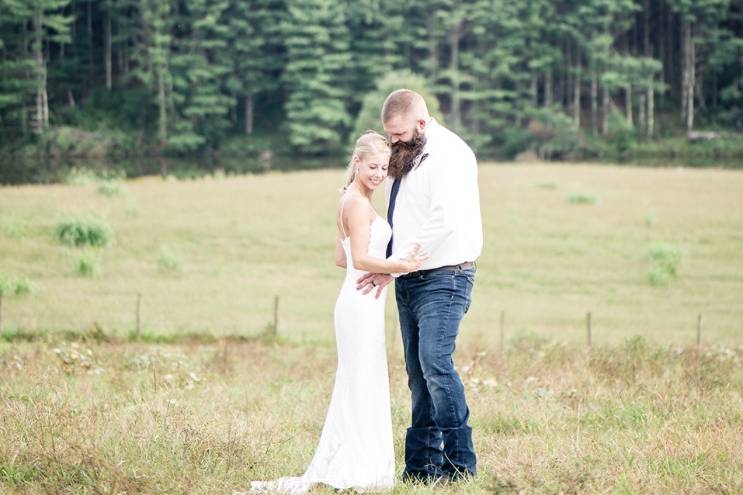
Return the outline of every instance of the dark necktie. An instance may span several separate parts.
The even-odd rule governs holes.
[[[390,200],[387,213],[387,221],[392,229],[393,223],[393,217],[396,201],[400,186],[401,178],[395,178],[392,187],[390,196]],[[388,259],[392,253],[393,241],[392,235],[387,245],[386,256]],[[423,162],[430,154],[426,153],[421,156],[417,166],[420,166]]]
[[[391,191],[390,200],[387,213],[387,220],[391,228],[393,225],[393,217],[397,195],[398,195],[401,179],[402,178],[395,178],[392,187]],[[392,253],[393,237],[391,236],[387,246],[386,253],[386,257],[389,258]]]

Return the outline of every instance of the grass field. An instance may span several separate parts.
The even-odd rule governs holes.
[[[3,291],[0,342],[0,493],[132,494],[136,493],[211,494],[245,490],[249,481],[301,473],[311,458],[324,420],[336,364],[331,310],[343,275],[333,264],[334,214],[341,171],[323,171],[184,181],[149,178],[113,184],[0,187],[0,287]],[[651,169],[580,165],[488,165],[481,166],[481,192],[487,246],[479,263],[473,305],[464,322],[455,360],[466,387],[481,475],[476,481],[441,489],[399,484],[393,493],[743,493],[743,172],[715,170]],[[393,304],[388,301],[389,360],[397,469],[402,469],[404,432],[411,412]],[[54,239],[60,222],[95,215],[111,229],[111,242],[103,248],[67,248]],[[273,319],[274,296],[280,295],[278,339],[264,332]],[[142,293],[140,339],[127,337],[136,324],[137,293]],[[585,313],[592,312],[593,347],[585,346]],[[698,314],[703,314],[702,346],[694,346]],[[505,314],[505,349],[500,348],[500,312]]]
[[[335,233],[334,214],[342,172],[335,170],[182,181],[147,178],[126,182],[113,195],[94,185],[0,187],[0,278],[28,280],[32,294],[3,298],[3,329],[33,331],[90,329],[95,324],[109,334],[126,334],[136,326],[137,293],[141,293],[141,325],[144,332],[165,334],[207,331],[216,334],[256,334],[273,320],[274,296],[279,296],[279,330],[287,340],[332,342],[332,308],[343,274],[333,263]],[[505,314],[505,341],[523,335],[536,335],[563,342],[584,341],[586,313],[592,312],[593,342],[617,344],[636,334],[661,344],[685,344],[695,341],[698,313],[703,315],[703,341],[728,345],[740,341],[743,327],[743,172],[719,170],[665,169],[580,165],[481,165],[481,197],[486,246],[480,260],[472,307],[463,325],[462,341],[499,342],[501,311]],[[59,221],[93,214],[103,218],[113,232],[111,245],[94,250],[61,246],[53,237]],[[677,258],[676,276],[664,277],[650,257],[653,250],[668,251]],[[394,336],[395,314],[390,297],[388,312],[389,330]],[[89,276],[80,276],[80,264],[89,264]]]
[[[0,343],[0,493],[118,493],[227,494],[246,489],[249,481],[301,473],[310,460],[321,429],[333,381],[336,353],[328,347],[225,342],[202,345],[167,345],[52,341],[47,343]],[[394,493],[743,493],[743,347],[706,349],[657,348],[638,338],[615,348],[586,348],[527,339],[516,342],[503,354],[466,346],[458,351],[457,363],[466,386],[481,474],[476,481],[443,490],[400,484]],[[410,413],[405,373],[399,353],[392,352],[389,360],[397,469],[402,467],[404,434]],[[321,488],[316,493],[334,493]]]

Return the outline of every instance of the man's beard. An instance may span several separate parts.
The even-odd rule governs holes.
[[[404,142],[399,140],[395,143],[391,145],[391,154],[388,169],[388,175],[396,179],[404,177],[412,168],[416,159],[422,151],[426,143],[426,139],[425,135],[420,133],[417,129],[413,129],[413,137],[409,142]]]

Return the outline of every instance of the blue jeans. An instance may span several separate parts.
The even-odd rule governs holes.
[[[412,398],[412,424],[406,434],[404,479],[431,479],[444,475],[454,477],[476,475],[476,457],[472,440],[472,431],[468,423],[469,411],[465,398],[463,385],[453,363],[452,356],[461,319],[469,308],[476,269],[442,269],[397,278],[395,287],[409,386]]]

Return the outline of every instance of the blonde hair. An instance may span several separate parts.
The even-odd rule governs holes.
[[[384,152],[390,153],[390,145],[388,141],[385,137],[373,130],[368,130],[359,137],[355,143],[353,152],[351,158],[347,167],[346,182],[341,191],[345,191],[355,179],[356,171],[356,167],[355,163],[356,159],[361,160],[367,157]]]

